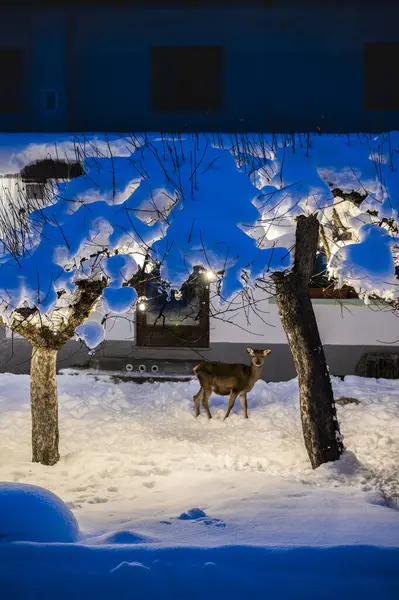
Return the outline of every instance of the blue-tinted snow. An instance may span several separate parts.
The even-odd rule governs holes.
[[[32,597],[53,600],[55,588],[58,600],[108,600],[113,597],[122,600],[175,600],[220,600],[225,597],[234,600],[258,600],[266,598],[284,600],[319,600],[321,595],[326,600],[352,600],[357,597],[366,600],[396,600],[399,593],[399,549],[368,546],[355,546],[278,548],[246,545],[232,545],[217,547],[165,547],[149,544],[90,547],[81,545],[39,544],[0,545],[0,579],[5,597],[20,600]]]
[[[254,239],[245,233],[240,227],[250,227],[255,225],[260,215],[253,202],[259,193],[246,174],[239,171],[230,152],[213,147],[203,138],[194,138],[174,147],[170,154],[166,154],[162,167],[158,169],[158,178],[150,174],[144,185],[156,189],[164,189],[168,195],[177,197],[178,201],[169,214],[167,234],[152,246],[152,255],[162,261],[161,275],[179,289],[194,266],[199,264],[216,272],[223,270],[222,296],[228,298],[243,288],[240,278],[243,269],[247,269],[253,277],[269,270],[278,270],[290,266],[286,248],[259,249]],[[143,162],[150,155],[154,152],[152,148],[143,150]],[[134,195],[142,191],[143,182]],[[156,154],[162,156],[160,147]],[[148,189],[145,196],[148,203]],[[181,167],[176,171],[175,164]]]
[[[100,344],[103,340],[105,336],[104,328],[100,323],[93,321],[89,320],[84,323],[76,328],[75,332],[82,341],[90,348],[94,348]]]
[[[335,254],[331,262],[331,270],[342,284],[345,280],[358,281],[358,286],[370,294],[384,291],[385,287],[390,288],[395,267],[391,247],[395,240],[386,230],[374,225],[365,225],[359,230],[360,243],[346,245]],[[374,277],[369,277],[372,272]]]
[[[286,248],[258,249],[255,240],[241,230],[239,225],[248,226],[254,225],[260,214],[253,203],[258,191],[246,175],[238,171],[232,155],[227,151],[214,148],[202,139],[190,138],[173,150],[162,142],[151,143],[133,153],[132,157],[88,158],[84,164],[86,174],[69,182],[49,206],[32,214],[32,221],[42,232],[36,247],[28,249],[22,258],[22,269],[11,256],[1,276],[0,289],[4,296],[13,289],[12,310],[24,301],[44,312],[54,307],[57,300],[57,290],[62,289],[82,260],[104,249],[113,251],[127,244],[134,250],[140,248],[150,250],[153,257],[162,261],[162,275],[178,289],[196,263],[217,271],[225,269],[222,292],[227,298],[242,288],[240,277],[244,268],[254,277],[269,269],[278,269],[289,265]],[[166,220],[159,217],[165,207],[165,202],[169,207],[175,203]],[[123,291],[120,298],[127,299],[128,292]],[[162,240],[150,246],[163,233]],[[148,218],[152,212],[159,220]],[[109,306],[111,301],[111,292],[106,300]]]
[[[110,280],[109,287],[118,287],[127,282],[132,277],[136,270],[137,266],[134,260],[130,255],[122,254],[118,254],[110,257],[104,262],[104,270]]]
[[[319,600],[321,591],[326,600],[351,600],[357,596],[365,600],[395,600],[399,593],[399,548],[355,545],[326,547],[311,546],[275,547],[265,544],[205,545],[181,544],[175,546],[155,543],[150,538],[127,531],[106,535],[96,545],[84,546],[75,517],[62,500],[48,490],[28,484],[0,483],[0,588],[3,598],[19,600],[36,597],[46,600],[54,599],[54,589],[59,600],[85,600],[89,599],[106,600],[114,596],[121,600],[151,600],[180,598],[190,600],[218,600],[227,597],[233,600],[269,598]],[[218,519],[206,519],[206,514],[201,509],[189,509],[177,519],[190,521],[193,528],[199,524],[211,527],[226,524]]]
[[[103,295],[103,305],[105,310],[119,314],[124,314],[133,306],[137,298],[136,290],[131,287],[126,286],[122,287],[109,287],[104,290]]]
[[[48,490],[34,485],[26,484],[1,482],[0,487],[0,542],[11,541],[25,541],[50,543],[67,543],[76,542],[78,538],[78,524],[73,514],[61,499]]]
[[[362,293],[375,293],[392,298],[397,294],[391,242],[386,244],[379,235],[368,235],[367,244],[358,230],[384,217],[399,219],[398,133],[351,136],[265,136],[261,145],[256,135],[252,145],[233,144],[229,136],[192,135],[163,137],[151,136],[96,138],[96,145],[62,135],[53,151],[71,157],[78,147],[88,149],[84,164],[85,174],[63,185],[47,207],[31,215],[32,224],[41,230],[41,237],[33,236],[33,244],[18,261],[3,256],[0,277],[0,294],[9,312],[25,302],[48,314],[59,305],[56,292],[62,289],[73,294],[75,280],[107,274],[109,287],[121,292],[106,291],[104,305],[123,313],[128,307],[129,292],[121,287],[132,275],[137,263],[132,260],[118,267],[119,258],[93,260],[93,254],[119,252],[143,260],[146,254],[161,261],[161,275],[175,288],[180,288],[195,264],[223,273],[221,296],[227,299],[242,289],[242,275],[245,270],[252,280],[271,271],[289,268],[295,239],[295,216],[316,212],[328,231],[334,208],[353,233],[351,241],[330,241],[332,258],[329,271]],[[49,154],[49,138],[23,136],[10,156],[24,164],[35,156],[42,157],[44,149]],[[333,188],[369,194],[360,207],[351,206],[345,213],[345,202],[332,197]],[[377,211],[373,218],[368,211]]]

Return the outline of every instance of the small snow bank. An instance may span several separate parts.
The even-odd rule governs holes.
[[[127,530],[122,530],[120,531],[116,531],[109,534],[104,534],[95,538],[95,544],[100,545],[129,545],[138,544],[151,543],[155,540],[146,536]]]
[[[67,506],[56,495],[49,491],[34,485],[9,483],[1,482],[0,487],[0,541],[25,541],[70,543],[78,540],[78,525],[74,516]]]
[[[77,546],[30,544],[22,545],[0,545],[0,583],[6,598],[35,598],[53,600],[55,589],[57,600],[86,600],[90,598],[101,600],[115,597],[119,600],[179,599],[184,600],[219,600],[226,598],[233,600],[269,598],[283,600],[314,599],[333,600],[352,600],[357,597],[366,600],[393,600],[399,596],[399,550],[366,546],[342,546],[327,548],[268,548],[253,546],[225,546],[212,548],[135,546],[131,548],[115,547],[111,548]]]

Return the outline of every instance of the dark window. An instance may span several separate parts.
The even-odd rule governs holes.
[[[222,109],[223,99],[223,84],[222,80],[223,74],[223,47],[197,46],[188,47],[152,47],[151,52],[152,106],[153,110],[170,111],[186,110],[191,111],[216,111]]]
[[[138,303],[136,317],[136,342],[138,346],[171,347],[175,346],[188,347],[209,347],[209,290],[200,268],[196,267],[176,297],[173,291],[169,300],[166,293],[160,290],[160,279],[157,273],[146,275],[144,280],[136,287],[139,296],[145,296],[147,299],[145,304],[146,310],[140,310],[140,302]]]
[[[51,112],[52,112],[56,111],[57,107],[57,94],[55,90],[46,90],[45,95],[45,107],[46,111]]]
[[[7,114],[17,114],[23,112],[24,108],[25,92],[25,56],[23,50],[12,48],[0,48],[0,113]]]
[[[45,183],[33,182],[28,182],[25,184],[26,194],[26,200],[43,200],[46,194],[45,187]]]
[[[358,296],[354,289],[344,285],[341,289],[334,288],[334,282],[328,278],[327,267],[328,259],[325,251],[322,249],[317,251],[313,274],[308,289],[309,297],[316,299],[336,299],[357,298]]]
[[[399,87],[398,83],[399,69],[399,43],[365,43],[364,87],[365,99],[365,108],[368,110],[399,110]]]

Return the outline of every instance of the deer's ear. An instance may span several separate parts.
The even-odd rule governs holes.
[[[263,349],[263,354],[264,356],[268,356],[271,352],[273,350],[269,349],[265,349],[264,351]]]
[[[248,347],[247,346],[246,350],[250,355],[254,356],[254,352],[252,348]]]

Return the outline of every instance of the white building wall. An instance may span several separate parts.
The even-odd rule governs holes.
[[[0,174],[0,206],[6,206],[9,204],[14,203],[16,204],[23,194],[23,185],[22,181],[20,177],[6,177]]]
[[[335,301],[329,300],[314,300],[314,307],[322,341],[326,345],[392,345],[399,346],[399,320],[392,312],[381,304],[368,306],[356,300]],[[261,316],[250,310],[247,317],[243,310],[238,310],[233,313],[221,314],[215,318],[210,318],[210,344],[223,343],[286,344],[287,342],[274,299],[263,298],[260,293],[256,299],[256,310]],[[106,326],[106,340],[123,340],[135,342],[135,331],[134,312],[124,316],[115,315],[108,319]],[[93,318],[101,320],[102,316],[98,313],[93,313]]]
[[[399,346],[399,320],[391,311],[381,305],[367,306],[356,301],[333,302],[329,300],[319,300],[314,302],[314,308],[322,341],[326,345],[342,345]],[[287,340],[279,318],[277,307],[273,300],[266,299],[257,303],[256,308],[259,313],[261,310],[262,319],[251,310],[248,321],[244,311],[238,311],[229,322],[221,318],[210,318],[210,344],[221,343],[276,344],[286,344]],[[128,341],[135,345],[135,315],[132,311],[126,315],[110,315],[106,321],[106,341]],[[93,312],[91,319],[101,322],[103,315],[99,312]],[[11,337],[11,332],[7,331],[7,337]]]
[[[399,345],[399,319],[384,304],[375,304],[368,306],[355,299],[342,301],[328,300],[314,300],[313,303],[323,345]],[[285,334],[281,324],[275,299],[262,298],[262,291],[255,294],[256,310],[261,316],[257,316],[254,311],[249,311],[249,320],[243,311],[238,311],[233,320],[234,324],[217,319],[211,319],[211,343],[222,342],[283,344],[287,343]]]
[[[346,303],[342,304],[328,301],[320,301],[320,303],[315,303],[314,307],[322,341],[326,345],[399,345],[399,323],[398,318],[388,311],[380,306],[369,307],[363,304]],[[268,314],[261,314],[266,324],[253,313],[250,317],[250,326],[248,326],[245,316],[241,313],[235,321],[235,325],[213,320],[211,324],[211,342],[221,342],[281,344],[287,343],[285,334],[281,325],[276,304],[270,302],[267,307]]]

